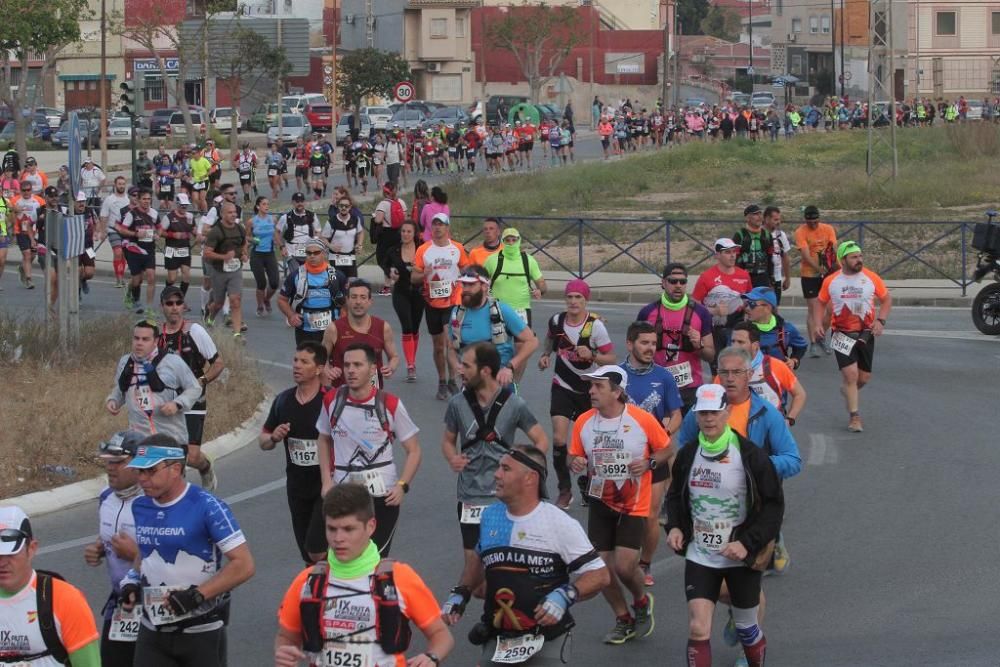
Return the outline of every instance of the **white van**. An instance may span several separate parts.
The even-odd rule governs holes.
[[[300,95],[290,95],[282,98],[282,102],[290,107],[293,113],[302,114],[306,106],[312,104],[327,104],[328,102],[324,95],[315,93],[307,93]]]

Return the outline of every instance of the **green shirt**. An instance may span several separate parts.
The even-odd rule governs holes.
[[[513,259],[505,254],[501,272],[492,280],[500,255],[504,252],[503,248],[501,252],[495,253],[487,258],[484,267],[491,277],[492,281],[491,292],[496,299],[517,310],[531,308],[531,281],[536,281],[542,278],[542,273],[534,257],[527,255],[529,277],[524,276],[524,264],[519,252]]]
[[[207,182],[211,166],[212,166],[210,161],[203,157],[191,159],[189,165],[193,182]]]

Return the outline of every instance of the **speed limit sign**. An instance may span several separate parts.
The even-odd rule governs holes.
[[[414,86],[412,82],[406,81],[397,83],[394,87],[394,96],[397,101],[403,103],[407,102],[413,99],[414,95]]]

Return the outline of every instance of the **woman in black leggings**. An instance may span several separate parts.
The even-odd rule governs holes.
[[[269,200],[265,197],[259,196],[254,205],[254,216],[250,223],[253,240],[253,249],[250,259],[250,267],[256,283],[257,317],[271,313],[271,299],[278,289],[279,278],[277,260],[274,251],[277,237],[274,218],[269,212]]]
[[[406,382],[416,382],[415,360],[418,347],[419,331],[424,311],[424,301],[421,284],[414,285],[411,281],[410,276],[417,246],[416,240],[417,228],[413,221],[408,220],[402,224],[399,230],[401,242],[388,250],[383,269],[395,281],[392,290],[392,303],[400,323],[402,334],[402,345],[407,366]]]

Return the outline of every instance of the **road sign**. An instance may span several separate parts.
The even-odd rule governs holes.
[[[394,97],[398,102],[405,103],[413,99],[415,90],[412,82],[404,81],[396,84],[394,88]]]
[[[68,165],[70,185],[70,193],[75,194],[78,190],[80,184],[81,162],[82,157],[79,119],[76,112],[71,112],[69,118],[69,131],[67,139],[68,155]],[[106,168],[106,164],[101,166]]]
[[[849,71],[845,71],[840,75],[839,80],[842,82],[850,81],[852,77],[852,73]]]
[[[776,88],[784,88],[786,83],[782,80],[778,79],[778,80],[773,81],[772,86]]]
[[[753,76],[755,73],[754,67],[752,66],[748,66],[746,70],[748,76]]]

